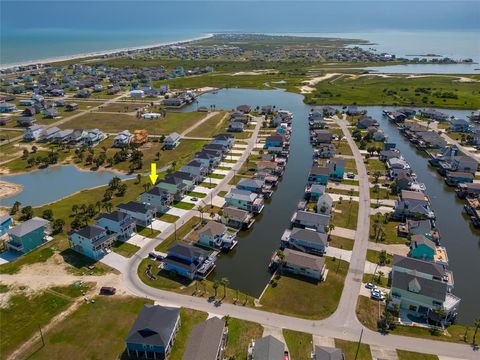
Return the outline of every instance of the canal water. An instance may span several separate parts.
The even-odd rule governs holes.
[[[72,165],[65,165],[51,167],[23,174],[7,176],[1,176],[2,180],[22,185],[23,189],[20,193],[4,199],[0,199],[0,206],[12,206],[17,200],[24,206],[38,206],[53,202],[78,191],[106,184],[115,176],[125,179],[133,176],[130,175],[123,175],[104,170],[100,171],[83,171]]]
[[[307,176],[312,163],[312,149],[309,143],[307,117],[311,107],[304,104],[300,95],[277,90],[224,89],[214,93],[205,94],[199,97],[199,106],[215,105],[217,109],[232,109],[241,104],[248,104],[254,107],[269,104],[292,111],[294,115],[290,157],[284,177],[271,198],[267,202],[264,210],[250,230],[239,234],[239,241],[235,250],[228,254],[222,256],[218,259],[216,271],[211,276],[216,278],[227,277],[230,281],[230,287],[258,297],[269,281],[270,275],[267,269],[273,250],[278,247],[281,235],[287,226],[299,200],[302,196]],[[379,120],[382,128],[389,137],[389,141],[395,142],[409,163],[421,182],[425,183],[427,191],[437,216],[437,224],[442,235],[442,245],[447,248],[450,267],[454,272],[455,282],[454,294],[462,298],[459,315],[459,323],[472,323],[472,319],[479,316],[480,290],[478,278],[480,274],[480,236],[478,231],[474,229],[462,211],[463,202],[457,199],[452,189],[446,186],[434,168],[429,167],[426,157],[416,150],[399,132],[396,127],[382,116],[382,110],[390,108],[372,106],[363,108],[368,110],[368,114]],[[470,111],[440,109],[445,113],[461,118],[466,118]],[[184,111],[192,111],[196,105],[192,105]]]

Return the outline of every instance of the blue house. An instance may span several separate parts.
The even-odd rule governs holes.
[[[7,245],[7,249],[15,251],[25,254],[33,250],[47,241],[46,237],[49,231],[49,221],[37,217],[35,217],[22,223],[7,231],[9,238]]]
[[[341,158],[334,158],[329,161],[328,166],[330,171],[329,175],[331,179],[336,180],[341,180],[344,178],[345,168],[345,159]]]
[[[450,120],[450,126],[449,130],[455,132],[468,132],[470,128],[470,124],[467,120],[463,119],[454,119]]]
[[[255,213],[259,213],[263,210],[264,206],[264,199],[257,194],[250,191],[233,188],[225,196],[226,206],[232,206],[236,208],[244,210]]]
[[[129,214],[119,211],[112,211],[114,212],[100,214],[97,218],[96,224],[101,227],[106,229],[110,233],[115,233],[117,237],[117,240],[125,241],[129,239],[133,234],[136,226],[135,221]]]
[[[237,189],[244,190],[252,192],[259,194],[262,193],[264,182],[263,180],[257,179],[242,178],[237,184]]]
[[[0,236],[2,236],[7,233],[7,232],[9,228],[13,223],[11,216],[7,215],[0,217]]]
[[[140,195],[140,201],[143,203],[147,203],[155,207],[157,213],[162,214],[166,212],[170,209],[170,206],[174,199],[173,195],[167,191],[156,186],[155,186],[149,190],[150,191],[145,192]]]
[[[155,207],[151,205],[132,201],[124,204],[120,204],[116,207],[121,211],[131,216],[135,221],[138,226],[147,227],[151,224],[155,215]]]
[[[170,352],[180,325],[180,308],[165,307],[147,304],[143,307],[126,338],[126,345],[127,353],[129,358],[162,359],[166,359]]]
[[[214,266],[215,257],[211,257],[208,252],[199,248],[183,243],[178,242],[169,247],[167,257],[163,260],[164,266],[164,270],[170,271],[192,280],[196,277],[204,277]]]
[[[330,176],[330,172],[329,168],[325,167],[313,166],[310,171],[307,181],[309,185],[314,184],[327,185]]]
[[[16,105],[8,103],[0,103],[0,113],[6,113],[11,112],[15,110],[16,110]]]
[[[69,239],[71,243],[71,248],[75,251],[96,260],[103,258],[110,250],[116,239],[116,234],[109,234],[106,229],[97,225],[89,225],[78,230],[74,231],[69,234]]]
[[[270,135],[272,136],[268,136],[265,141],[265,148],[270,148],[283,147],[284,140],[283,136],[279,135]]]
[[[428,239],[422,234],[412,236],[410,244],[410,251],[408,256],[418,259],[429,261],[433,261],[436,251],[436,245],[433,241]]]

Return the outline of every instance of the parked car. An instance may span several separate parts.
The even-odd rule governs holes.
[[[369,282],[369,284],[368,282],[365,286],[365,288],[369,289],[373,289],[374,287],[374,285],[373,284]]]
[[[114,295],[116,292],[116,288],[112,287],[102,287],[100,290],[100,294],[103,295]]]
[[[288,351],[284,351],[284,358],[282,359],[286,360],[289,360],[289,355]]]
[[[385,298],[384,294],[380,291],[379,290],[375,290],[371,292],[371,296],[373,299],[380,300],[384,300]]]
[[[356,178],[355,177],[355,174],[352,172],[348,172],[347,174],[347,178],[352,179]]]
[[[192,201],[196,201],[194,202],[198,201],[198,198],[197,197],[191,197],[190,201],[191,200]]]

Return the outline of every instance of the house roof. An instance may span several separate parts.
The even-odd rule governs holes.
[[[208,221],[208,222],[199,232],[199,234],[202,234],[208,236],[212,236],[224,234],[226,230],[226,226],[223,224],[213,221]]]
[[[115,211],[108,213],[103,213],[98,216],[97,219],[99,219],[103,218],[118,222],[122,221],[123,220],[127,217],[129,216],[129,215],[123,212],[115,210]]]
[[[13,235],[19,237],[21,237],[34,231],[41,227],[47,226],[49,223],[49,221],[38,217],[33,217],[33,218],[26,221],[14,227],[8,231],[8,234]]]
[[[321,346],[315,346],[315,352],[314,350],[316,360],[343,360],[344,356],[341,349],[337,348]]]
[[[146,213],[153,210],[155,208],[150,205],[137,202],[133,201],[131,201],[127,203],[120,204],[117,206],[119,209],[129,211],[141,213]]]
[[[301,211],[297,211],[296,220],[302,222],[306,222],[313,223],[321,225],[328,225],[330,220],[330,216],[329,215],[313,213],[314,212],[310,212],[299,210]]]
[[[323,175],[328,176],[330,172],[328,168],[326,167],[313,166],[310,171],[310,175]]]
[[[178,242],[177,242],[173,244],[168,248],[168,254],[176,254],[189,258],[200,257],[202,256],[207,257],[209,253],[208,252],[197,247],[192,246],[184,243]]]
[[[440,300],[445,300],[447,293],[447,283],[440,281],[427,279],[422,277],[402,272],[394,271],[392,282],[392,292],[394,288],[395,288],[416,293],[425,296]]]
[[[415,191],[403,190],[402,189],[401,196],[403,200],[408,200],[427,201],[426,196],[424,193]]]
[[[275,360],[282,359],[284,355],[285,345],[281,341],[270,335],[255,341],[255,345],[253,349],[253,358],[256,360]]]
[[[327,245],[328,241],[328,236],[324,233],[320,233],[310,230],[303,229],[299,228],[293,228],[291,232],[290,237],[295,239],[298,240],[302,240],[318,244]]]
[[[126,343],[131,343],[153,345],[167,347],[180,315],[180,308],[163,307],[159,305],[154,305],[146,304],[141,310],[128,335],[127,334]]]
[[[242,190],[234,188],[232,188],[229,193],[225,195],[225,198],[234,198],[239,200],[248,201],[253,201],[257,198],[257,194],[254,193],[247,190]]]
[[[0,224],[2,224],[12,219],[10,215],[3,215],[5,216],[0,216]]]
[[[183,360],[208,360],[210,359],[215,360],[216,358],[224,336],[225,321],[216,317],[211,318],[194,326],[188,340],[183,356]]]
[[[421,273],[427,274],[435,277],[442,278],[445,274],[445,266],[435,263],[418,259],[398,255],[394,255],[393,260],[393,268],[401,268],[414,271]]]
[[[179,134],[175,132],[172,133],[166,137],[165,141],[169,141],[173,142],[179,140],[181,138],[180,134]]]
[[[317,270],[321,272],[325,264],[325,258],[318,256],[298,251],[287,248],[284,251],[285,259],[287,263],[293,265],[305,268]]]
[[[237,187],[242,186],[247,187],[258,188],[262,188],[263,184],[264,186],[264,181],[257,179],[243,178],[237,183]]]
[[[78,230],[73,232],[75,235],[75,233],[83,237],[88,239],[92,239],[105,232],[105,228],[95,225],[88,225]]]
[[[197,160],[194,160],[190,161],[187,165],[191,167],[205,167],[205,165],[199,161]]]
[[[411,248],[415,248],[423,244],[434,250],[435,250],[436,246],[434,242],[428,239],[423,235],[422,234],[418,234],[411,237]]]
[[[167,191],[156,186],[155,186],[148,191],[146,193],[151,195],[158,196],[168,196],[169,193]]]
[[[238,221],[244,221],[248,218],[250,214],[248,211],[228,206],[223,209],[223,215],[229,218],[230,219]]]
[[[332,206],[333,202],[333,199],[330,194],[326,193],[323,193],[319,198],[317,202],[317,205],[320,202],[325,202],[330,206]]]

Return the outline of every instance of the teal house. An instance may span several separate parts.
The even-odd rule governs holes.
[[[432,241],[428,239],[423,235],[414,235],[411,240],[410,251],[408,255],[413,258],[419,259],[427,261],[433,261],[435,256],[436,250],[436,244]]]
[[[50,232],[49,221],[38,217],[34,217],[8,230],[9,239],[7,243],[7,249],[25,254],[33,250],[47,241],[47,234]]]
[[[334,158],[329,161],[328,165],[330,172],[330,178],[334,180],[342,180],[344,176],[345,170],[345,165],[346,163],[344,158]]]

